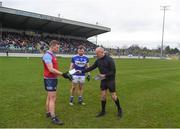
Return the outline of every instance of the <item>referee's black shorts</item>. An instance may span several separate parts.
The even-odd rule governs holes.
[[[101,81],[100,87],[102,91],[105,90],[109,89],[110,92],[115,92],[116,91],[115,86],[115,80],[107,80],[105,79]]]

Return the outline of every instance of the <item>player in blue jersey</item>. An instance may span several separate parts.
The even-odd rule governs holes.
[[[83,87],[85,80],[85,74],[83,73],[77,73],[73,74],[72,86],[70,90],[70,100],[69,104],[72,106],[74,105],[73,101],[75,93],[76,93],[76,92],[77,87],[79,89],[78,92],[78,103],[82,105],[86,105],[85,104],[83,101],[83,91],[84,85]],[[89,61],[88,57],[84,56],[85,48],[84,46],[80,45],[78,48],[78,54],[72,57],[72,58],[70,66],[70,70],[74,69],[77,70],[85,70],[85,68],[89,67]],[[90,81],[90,73],[88,73],[87,78],[88,81]]]

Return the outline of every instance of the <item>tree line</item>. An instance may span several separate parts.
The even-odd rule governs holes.
[[[149,49],[146,47],[141,47],[137,45],[132,45],[128,47],[125,46],[121,48],[117,47],[118,48],[112,48],[114,49],[111,48],[105,49],[109,52],[114,55],[125,56],[129,55],[138,56],[151,56],[160,57],[161,49],[162,48],[158,47],[155,49]],[[177,48],[172,48],[169,46],[165,46],[163,50],[163,56],[173,55],[177,55],[178,54],[179,56],[180,50]]]

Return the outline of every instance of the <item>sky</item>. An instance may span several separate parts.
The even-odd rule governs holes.
[[[96,24],[97,21],[99,25],[104,26],[111,28],[111,32],[106,33],[98,36],[98,44],[108,47],[127,47],[133,44],[136,44],[142,47],[155,48],[161,45],[162,36],[162,32],[163,12],[159,6],[170,5],[169,10],[166,11],[165,27],[164,44],[165,46],[169,45],[172,47],[176,47],[180,48],[180,0],[0,0],[3,2],[3,6],[16,9],[39,13],[54,16],[58,16],[60,13],[60,17],[92,24]],[[95,42],[95,37],[94,36],[88,40]]]

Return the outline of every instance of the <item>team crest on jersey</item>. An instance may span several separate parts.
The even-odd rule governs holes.
[[[85,61],[77,61],[79,60],[75,61],[75,65],[77,65],[79,67],[85,67],[87,62]]]

